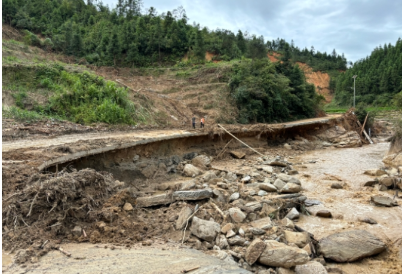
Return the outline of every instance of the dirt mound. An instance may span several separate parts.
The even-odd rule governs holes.
[[[282,56],[281,54],[274,52],[269,52],[268,54],[267,52],[267,57],[269,58],[271,62],[278,62],[280,57]]]
[[[306,64],[300,62],[296,62],[299,66],[304,72],[306,79],[308,83],[314,84],[318,94],[322,95],[325,97],[326,103],[330,103],[333,98],[333,96],[330,91],[329,86],[330,77],[327,73],[319,71],[313,71],[313,69]]]
[[[10,25],[3,24],[2,27],[2,39],[12,39],[18,41],[23,41],[23,34],[18,30],[9,26]]]

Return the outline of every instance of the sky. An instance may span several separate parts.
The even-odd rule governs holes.
[[[313,45],[316,51],[331,53],[334,48],[338,54],[344,53],[348,61],[354,62],[369,55],[375,47],[388,43],[395,44],[398,38],[402,36],[402,0],[324,0],[320,1],[314,0],[289,0],[285,1],[275,0],[159,0],[143,0],[143,13],[151,6],[157,9],[158,14],[173,10],[180,6],[184,8],[191,24],[195,22],[211,30],[219,28],[230,30],[235,33],[239,30],[246,31],[250,34],[263,35],[265,41],[282,38],[289,42],[294,41],[294,45],[302,49],[306,46],[309,50]],[[101,0],[111,8],[116,6],[117,0]]]

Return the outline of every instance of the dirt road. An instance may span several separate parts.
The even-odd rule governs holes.
[[[194,274],[246,274],[250,272],[238,267],[235,262],[211,256],[187,247],[181,248],[175,244],[168,245],[164,244],[159,245],[155,244],[151,247],[145,247],[138,245],[130,249],[123,249],[118,247],[112,251],[110,248],[104,248],[105,245],[99,246],[88,244],[65,244],[62,248],[71,253],[72,257],[68,257],[57,251],[53,251],[49,253],[41,259],[39,264],[34,265],[28,269],[17,265],[13,265],[8,268],[3,266],[3,273],[44,273],[76,274],[103,273],[116,274],[120,273],[169,274],[177,274],[186,269],[187,270],[197,267],[199,268],[189,273]]]

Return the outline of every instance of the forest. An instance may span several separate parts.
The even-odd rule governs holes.
[[[189,25],[189,19],[183,6],[170,11],[158,14],[155,8],[143,9],[143,4],[141,0],[118,0],[117,6],[111,9],[100,1],[92,0],[34,0],[30,1],[18,0],[3,0],[2,5],[3,24],[8,24],[19,29],[26,30],[26,42],[32,45],[42,47],[50,51],[55,51],[85,59],[89,63],[101,66],[108,65],[134,67],[145,67],[177,64],[186,55],[190,63],[204,62],[206,50],[215,55],[214,59],[228,61],[235,59],[248,58],[256,59],[266,57],[268,51],[277,51],[293,61],[305,62],[316,70],[346,70],[346,60],[343,55],[337,54],[335,50],[330,54],[315,51],[314,46],[309,49],[300,49],[282,39],[265,42],[263,36],[252,35],[244,31],[239,30],[236,34],[228,30],[222,29],[210,30],[195,23]],[[38,33],[43,37],[43,41],[37,37]]]
[[[399,37],[395,45],[389,44],[375,48],[369,56],[354,63],[346,72],[339,75],[336,81],[335,96],[334,103],[342,106],[353,105],[353,97],[354,81],[353,76],[357,75],[355,82],[356,104],[370,105],[379,107],[382,106],[394,106],[401,105],[402,77],[402,41]]]

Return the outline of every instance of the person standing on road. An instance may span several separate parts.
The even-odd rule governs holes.
[[[205,120],[203,116],[201,119],[201,128],[204,128]]]
[[[195,130],[196,124],[196,119],[194,115],[193,114],[192,121],[192,125]]]

